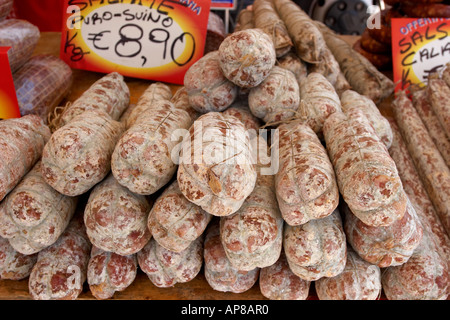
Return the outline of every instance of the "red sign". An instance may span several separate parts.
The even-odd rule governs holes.
[[[9,62],[8,53],[10,47],[0,47],[0,74],[2,75],[0,78],[0,119],[19,118],[21,117],[16,93],[15,89],[12,75]]]

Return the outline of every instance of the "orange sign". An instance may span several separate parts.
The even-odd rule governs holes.
[[[153,80],[177,84],[183,84],[184,75],[191,65],[203,56],[210,6],[210,0],[142,0],[122,0],[110,5],[105,1],[94,1],[66,0],[64,15],[65,27],[62,32],[61,51],[61,58],[73,68],[82,69],[106,73],[116,71],[126,76]]]
[[[0,119],[20,118],[21,116],[14,84],[9,62],[8,53],[9,47],[0,47],[0,74],[2,75],[0,78]]]
[[[396,91],[405,89],[413,84],[425,84],[429,75],[443,67],[450,61],[450,19],[440,18],[392,18],[392,42],[393,64],[393,78],[396,85]]]

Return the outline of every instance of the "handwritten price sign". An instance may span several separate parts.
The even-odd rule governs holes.
[[[392,41],[393,63],[393,72],[394,82],[397,84],[396,91],[405,89],[414,84],[426,84],[429,75],[443,67],[450,59],[450,19],[438,18],[392,18]]]
[[[191,65],[203,56],[211,0],[140,0],[94,1],[66,0],[65,17],[66,24],[62,33],[61,50],[61,58],[73,68],[106,73],[116,71],[126,76],[153,80],[177,84],[183,84],[184,75]]]

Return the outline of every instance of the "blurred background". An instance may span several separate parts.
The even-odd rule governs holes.
[[[308,15],[314,19],[324,23],[339,34],[356,35],[361,35],[366,27],[367,18],[377,10],[384,9],[385,5],[383,0],[294,0]],[[234,20],[237,13],[243,8],[253,3],[253,0],[238,0],[238,5],[232,16]]]

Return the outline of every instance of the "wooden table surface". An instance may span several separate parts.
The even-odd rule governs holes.
[[[250,290],[240,294],[218,292],[212,289],[206,281],[202,269],[196,278],[187,283],[181,284],[177,284],[171,288],[159,288],[153,285],[144,273],[140,269],[135,280],[132,285],[122,292],[117,292],[112,299],[117,300],[233,300],[267,300],[260,292],[258,281]],[[20,281],[0,280],[0,300],[30,300],[31,297],[28,292],[28,278]],[[68,101],[74,101],[97,80],[104,75],[89,71],[77,70],[73,70],[74,78],[74,82],[71,91],[66,99]],[[50,32],[48,33],[42,33],[40,40],[35,50],[35,54],[51,54],[59,57],[60,39],[60,33]],[[130,89],[130,103],[135,104],[143,92],[153,81],[130,78],[126,78],[125,80]],[[90,292],[86,282],[83,291],[78,298],[82,300],[91,299],[95,299]],[[391,116],[389,100],[379,107],[384,115]],[[308,299],[313,300],[317,299],[314,290],[314,285],[311,283],[310,296]],[[169,85],[174,93],[180,87],[175,85]],[[351,42],[355,40],[350,37],[347,41]]]

